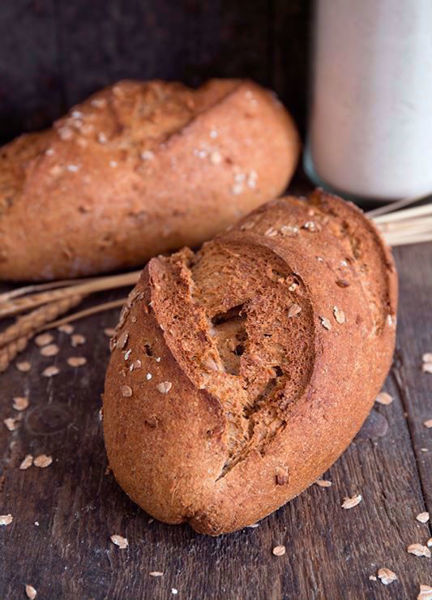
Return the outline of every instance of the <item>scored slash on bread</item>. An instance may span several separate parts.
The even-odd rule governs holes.
[[[252,82],[226,79],[210,81],[196,90],[178,83],[122,81],[99,92],[72,109],[49,130],[21,136],[0,150],[0,279],[53,279],[93,274],[142,264],[152,256],[187,245],[196,246],[209,239],[252,209],[278,195],[284,190],[296,166],[300,145],[295,125],[287,112],[272,94]]]
[[[369,411],[389,369],[394,348],[397,280],[391,255],[372,223],[355,206],[317,190],[305,200],[292,197],[277,199],[251,213],[231,229],[205,244],[196,254],[187,248],[169,257],[156,257],[149,262],[123,311],[112,345],[113,351],[107,373],[104,398],[104,434],[110,466],[123,490],[152,516],[169,523],[189,522],[195,530],[213,535],[233,531],[256,522],[311,485],[337,459],[360,428]],[[129,398],[122,397],[121,390],[126,384],[132,390]]]

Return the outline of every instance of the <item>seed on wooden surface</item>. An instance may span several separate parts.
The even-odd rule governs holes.
[[[171,594],[176,595],[178,594],[178,590],[175,588],[171,588]]]
[[[432,419],[427,419],[429,420],[424,421],[424,423],[423,423],[426,428],[432,428]]]
[[[53,341],[53,337],[51,334],[47,333],[43,333],[35,337],[35,341],[36,345],[40,347],[45,346],[49,344]]]
[[[112,337],[115,333],[115,328],[105,328],[103,331],[106,336],[108,337]]]
[[[57,366],[53,365],[46,368],[42,371],[42,376],[47,377],[49,378],[57,375],[60,371],[60,370]]]
[[[75,327],[70,324],[63,324],[58,327],[58,330],[69,335],[73,333]]]
[[[331,330],[331,324],[328,318],[321,316],[320,317],[321,325],[327,330]]]
[[[6,427],[9,431],[13,431],[17,429],[19,424],[19,423],[16,419],[12,418],[7,418],[3,420],[3,421]]]
[[[84,336],[80,334],[75,334],[71,336],[71,345],[74,347],[76,347],[80,345],[85,344],[86,340],[85,336]]]
[[[333,314],[335,319],[337,322],[337,323],[341,324],[345,323],[346,319],[344,311],[336,306],[334,306],[333,310]]]
[[[36,589],[32,586],[28,584],[26,584],[25,587],[25,591],[26,595],[29,600],[33,600],[36,598],[37,594],[37,593]]]
[[[28,408],[29,404],[29,399],[26,397],[14,397],[13,400],[13,408],[18,411],[22,411]]]
[[[432,361],[432,352],[428,352],[423,354],[422,359],[424,363],[431,363]]]
[[[121,392],[123,397],[131,397],[132,395],[132,389],[131,387],[127,385],[123,385],[122,387],[121,385]]]
[[[421,584],[420,587],[420,591],[417,597],[417,600],[432,600],[432,587],[428,585],[425,585]]]
[[[164,575],[164,573],[160,571],[153,571],[149,573],[150,576],[155,577],[160,577]]]
[[[69,357],[67,360],[68,365],[75,368],[75,367],[79,367],[83,366],[87,363],[87,359],[84,357]]]
[[[350,509],[353,508],[359,504],[362,500],[362,496],[360,494],[352,497],[345,497],[342,504],[342,508],[346,509]]]
[[[45,454],[41,454],[34,458],[33,462],[34,466],[35,466],[39,468],[46,468],[51,465],[53,461],[52,457]]]
[[[377,395],[377,396],[375,401],[378,403],[382,405],[390,405],[393,401],[393,397],[389,394],[386,392],[382,392]]]
[[[160,383],[156,386],[159,392],[163,394],[165,394],[169,392],[172,387],[172,383],[168,381],[165,381]]]
[[[332,486],[332,482],[330,480],[326,480],[320,479],[315,482],[318,486],[323,488],[327,488]]]
[[[30,362],[26,361],[16,362],[16,368],[21,372],[26,372],[30,371],[31,367],[31,366]]]
[[[423,363],[422,368],[423,372],[427,373],[431,373],[432,375],[432,362],[425,362],[427,363]]]
[[[19,467],[20,470],[26,470],[32,466],[33,462],[33,455],[29,454],[27,454],[21,463]]]
[[[59,347],[55,344],[51,344],[41,347],[40,354],[43,356],[47,357],[51,357],[57,355],[59,351]]]
[[[291,318],[297,315],[301,312],[302,309],[301,308],[299,305],[294,303],[294,304],[291,305],[288,310],[288,317]]]
[[[13,516],[10,514],[6,514],[4,515],[0,515],[0,526],[6,526],[12,523],[13,519]]]
[[[124,537],[117,534],[114,534],[110,536],[111,541],[117,546],[121,549],[125,549],[129,546],[127,538]]]
[[[431,558],[431,552],[427,546],[422,545],[418,543],[410,544],[407,548],[407,552],[419,557],[424,557]]]
[[[429,512],[421,512],[423,513],[419,513],[416,517],[416,520],[423,524],[428,522],[430,517]]]
[[[281,556],[285,555],[286,551],[286,547],[283,545],[278,545],[274,547],[272,551],[273,555],[280,557]]]
[[[370,575],[369,578],[369,580],[373,581],[377,581],[377,577],[373,575]]]
[[[385,567],[383,567],[378,570],[378,574],[377,572],[378,577],[384,585],[388,585],[394,581],[398,579],[396,574],[392,571]]]

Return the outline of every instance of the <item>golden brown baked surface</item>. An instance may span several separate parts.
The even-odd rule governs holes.
[[[281,193],[292,176],[299,153],[299,138],[290,116],[273,95],[252,82],[236,80],[211,80],[196,91],[177,83],[124,81],[101,91],[73,109],[46,132],[24,135],[2,148],[0,155],[0,279],[50,279],[90,274],[142,264],[151,256],[186,245],[199,245],[257,206]]]
[[[281,198],[257,209],[231,229],[207,243],[196,254],[187,248],[169,257],[154,258],[147,265],[124,310],[113,343],[113,351],[106,378],[104,401],[104,433],[110,466],[123,489],[152,516],[169,523],[188,522],[198,531],[214,535],[235,530],[262,518],[309,486],[337,459],[360,428],[389,369],[394,348],[397,283],[392,257],[373,225],[355,206],[316,190],[308,199]]]

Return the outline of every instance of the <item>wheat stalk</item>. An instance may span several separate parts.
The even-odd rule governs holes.
[[[122,298],[120,299],[93,306],[87,309],[82,310],[67,316],[61,319],[48,323],[41,328],[41,330],[45,330],[54,328],[80,319],[95,314],[116,308],[122,307],[128,298]]]
[[[8,367],[12,360],[16,357],[19,352],[23,351],[26,347],[31,336],[25,336],[16,339],[11,342],[0,350],[0,373],[5,371]]]

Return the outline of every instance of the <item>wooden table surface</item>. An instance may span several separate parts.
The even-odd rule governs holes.
[[[18,416],[12,407],[12,397],[29,395],[30,407],[22,413],[19,427],[11,433],[3,424],[0,430],[1,483],[0,514],[13,514],[13,523],[0,528],[0,598],[4,600],[25,598],[24,584],[31,584],[38,592],[37,599],[128,600],[180,598],[186,600],[289,599],[416,599],[420,583],[432,585],[432,559],[408,554],[405,548],[413,542],[424,544],[432,536],[430,525],[416,522],[416,514],[432,509],[432,431],[422,424],[432,417],[432,376],[421,372],[422,353],[432,350],[432,243],[397,249],[395,253],[400,279],[400,304],[397,347],[394,364],[384,388],[395,398],[390,406],[377,405],[357,439],[324,477],[334,484],[326,489],[315,485],[254,528],[215,538],[198,535],[187,526],[168,526],[152,520],[126,497],[108,472],[99,414],[105,367],[109,356],[108,341],[102,330],[116,324],[116,310],[77,322],[74,331],[87,337],[84,346],[72,348],[69,334],[53,332],[61,352],[53,358],[43,358],[34,342],[21,356],[32,364],[30,373],[20,373],[14,365],[0,377],[0,419]],[[54,461],[50,467],[19,470],[20,463],[27,453],[52,455]],[[396,572],[399,580],[387,586],[368,578],[384,566]],[[341,509],[343,497],[361,493],[363,502],[351,510]],[[65,361],[71,355],[86,356],[88,365],[71,369]],[[130,546],[123,551],[109,541],[112,533],[127,537]],[[42,370],[54,363],[61,372],[51,379],[41,377]],[[286,556],[274,557],[271,548],[282,543],[287,547]],[[149,575],[153,571],[164,572],[159,578]]]

